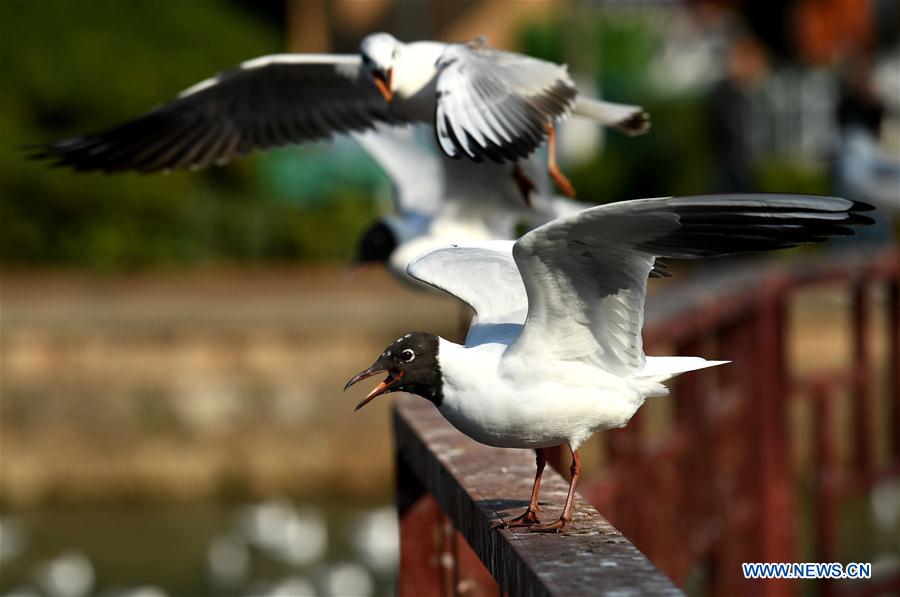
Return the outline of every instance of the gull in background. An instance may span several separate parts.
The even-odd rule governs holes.
[[[103,131],[36,146],[32,156],[80,171],[164,171],[186,167],[196,169],[223,162],[253,150],[331,138],[333,134],[365,131],[377,123],[424,122],[434,127],[440,147],[449,156],[502,163],[527,158],[549,137],[548,168],[563,192],[572,197],[575,191],[555,163],[554,127],[572,113],[631,134],[644,133],[650,120],[641,107],[596,100],[579,95],[566,67],[520,54],[487,48],[482,41],[449,44],[430,41],[403,43],[387,33],[374,33],[363,39],[358,54],[278,54],[259,57],[191,86],[172,100],[137,118]]]
[[[394,213],[384,216],[365,232],[359,243],[355,263],[359,267],[374,263],[384,263],[397,278],[418,287],[426,287],[407,273],[407,266],[412,259],[429,250],[459,241],[472,242],[494,240],[511,240],[520,236],[520,225],[530,229],[556,218],[583,210],[591,205],[552,195],[549,181],[538,152],[515,164],[477,164],[467,160],[456,160],[433,150],[421,142],[425,127],[421,125],[392,127],[380,125],[375,130],[354,134],[354,138],[390,178],[393,187]]]
[[[853,234],[851,226],[872,224],[872,220],[857,212],[872,209],[868,205],[834,197],[799,195],[758,194],[646,199],[597,206],[540,226],[516,240],[438,248],[417,258],[408,266],[411,276],[453,295],[472,307],[476,313],[463,346],[425,332],[408,333],[387,347],[373,365],[349,380],[345,388],[382,372],[387,377],[358,404],[357,410],[382,393],[405,391],[429,399],[452,425],[478,442],[497,447],[535,449],[538,466],[530,502],[525,514],[501,524],[545,532],[563,531],[571,519],[575,487],[580,473],[579,445],[598,431],[625,426],[646,398],[668,394],[663,382],[681,373],[723,364],[698,357],[645,357],[641,336],[647,278],[661,267],[659,258],[693,259],[749,251],[774,250]],[[546,448],[567,444],[573,456],[569,493],[560,519],[547,524],[538,524],[538,498]]]

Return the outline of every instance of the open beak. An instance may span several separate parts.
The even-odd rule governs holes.
[[[396,382],[403,378],[404,373],[398,370],[395,376],[389,370],[387,377],[377,386],[355,407],[354,412],[357,411],[378,396],[384,393]],[[381,367],[377,364],[361,372],[349,380],[345,386],[344,391],[360,381],[387,371],[386,369]]]
[[[391,103],[393,99],[393,93],[391,88],[393,68],[391,68],[386,71],[375,70],[372,74],[374,83],[386,101],[386,102]]]

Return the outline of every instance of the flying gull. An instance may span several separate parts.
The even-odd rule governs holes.
[[[377,123],[423,122],[434,126],[440,147],[448,156],[503,162],[525,159],[549,137],[548,161],[550,174],[568,196],[575,191],[556,165],[554,135],[556,124],[574,113],[634,135],[642,133],[650,126],[647,114],[640,107],[600,101],[579,95],[566,67],[520,54],[488,48],[481,42],[447,44],[430,41],[403,43],[387,33],[374,33],[362,39],[359,54],[278,54],[259,57],[191,86],[172,100],[137,118],[105,130],[34,147],[33,156],[81,171],[164,171],[186,167],[194,169],[225,162],[248,151],[330,138],[333,134],[365,131]]]

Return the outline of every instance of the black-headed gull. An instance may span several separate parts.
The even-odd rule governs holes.
[[[380,394],[401,391],[417,394],[433,402],[451,424],[478,442],[499,447],[536,449],[537,471],[529,508],[507,526],[525,525],[539,531],[561,531],[571,519],[572,501],[580,470],[579,445],[597,431],[625,426],[647,397],[666,395],[665,381],[681,373],[723,364],[698,357],[645,357],[641,336],[647,279],[659,265],[657,258],[694,258],[789,247],[853,233],[851,227],[873,222],[857,212],[871,209],[866,205],[835,197],[761,194],[645,199],[599,206],[542,225],[515,242],[496,242],[436,249],[415,259],[409,266],[410,275],[460,298],[477,312],[463,346],[424,332],[409,333],[388,346],[373,365],[351,379],[344,388],[385,371],[388,376],[358,405],[357,410]],[[567,444],[573,455],[569,493],[560,519],[548,524],[537,524],[538,498],[545,448]]]
[[[404,43],[385,32],[364,37],[358,54],[281,54],[258,57],[181,91],[177,98],[135,119],[106,130],[40,146],[33,157],[51,159],[56,164],[85,170],[149,172],[221,163],[252,150],[330,138],[333,134],[364,130],[376,123],[425,122],[435,126],[441,147],[450,157],[466,156],[474,160],[514,161],[528,156],[550,135],[550,171],[563,190],[571,195],[574,190],[556,166],[552,135],[556,124],[573,112],[634,135],[646,131],[649,119],[641,107],[599,101],[580,96],[564,66],[518,54],[491,49],[480,43],[450,44],[427,41]]]
[[[520,234],[519,225],[532,228],[556,218],[588,208],[588,204],[552,195],[548,178],[537,153],[514,164],[477,164],[471,161],[452,159],[422,143],[424,125],[392,126],[377,125],[376,130],[352,135],[356,140],[390,177],[393,187],[394,212],[379,219],[361,238],[356,257],[356,264],[384,263],[397,278],[418,286],[423,286],[407,274],[406,269],[411,260],[426,251],[458,241],[470,242],[516,239]]]

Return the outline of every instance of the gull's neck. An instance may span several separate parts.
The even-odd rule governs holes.
[[[392,79],[392,89],[395,95],[395,107],[402,113],[412,118],[427,122],[434,121],[434,104],[436,100],[435,81],[437,72],[436,63],[447,45],[439,42],[422,41],[405,44],[400,44],[395,61]]]

